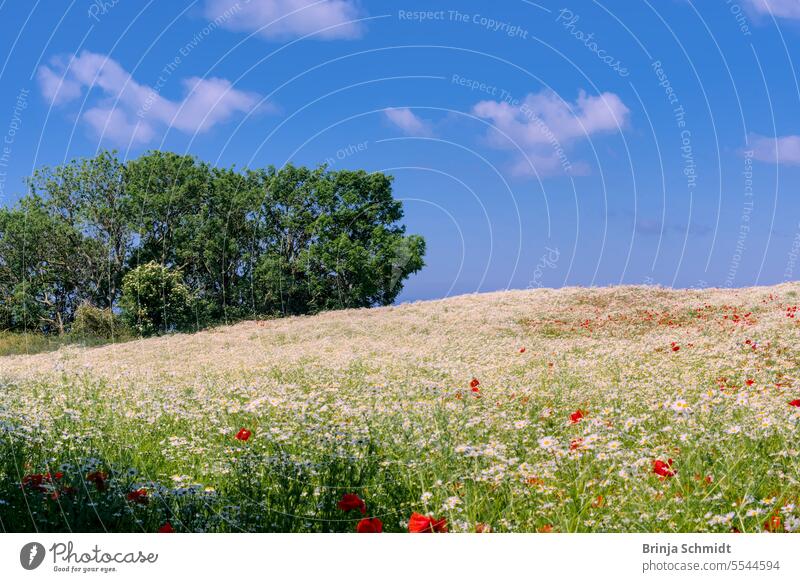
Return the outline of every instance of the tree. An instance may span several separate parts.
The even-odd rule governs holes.
[[[258,310],[267,313],[305,313],[345,307],[364,307],[389,304],[396,298],[405,279],[422,268],[425,246],[422,237],[405,235],[405,228],[398,223],[403,216],[401,203],[392,197],[392,178],[383,174],[360,171],[328,172],[324,166],[313,170],[289,165],[279,170],[270,167],[264,175],[265,193],[255,228],[264,246],[254,268],[253,286]]]
[[[120,303],[126,323],[143,335],[174,331],[184,331],[190,329],[192,321],[192,296],[184,284],[180,273],[154,262],[149,262],[129,271],[123,278]]]
[[[314,313],[322,310],[390,304],[395,300],[405,279],[422,268],[425,245],[421,237],[404,234],[402,204],[392,197],[392,176],[362,171],[333,171],[291,166],[241,171],[231,168],[215,168],[190,156],[154,151],[123,163],[114,152],[103,152],[92,158],[75,160],[54,168],[42,167],[29,179],[30,191],[13,209],[0,209],[0,325],[6,328],[64,332],[82,303],[96,307],[109,318],[122,309],[135,328],[146,334],[192,328],[254,316]]]
[[[90,277],[85,256],[97,261],[100,251],[98,242],[83,235],[57,216],[50,213],[46,202],[33,194],[24,198],[12,209],[0,209],[0,304],[4,313],[2,317],[10,329],[23,329],[62,333],[74,314],[75,309],[90,291],[91,285],[85,284]]]
[[[93,158],[75,160],[54,168],[45,167],[36,171],[29,182],[32,193],[43,198],[49,213],[69,226],[74,246],[85,236],[95,242],[95,252],[88,253],[81,247],[81,256],[84,261],[87,275],[85,290],[93,303],[101,307],[112,308],[119,294],[118,290],[133,242],[130,220],[131,208],[124,182],[124,164],[118,160],[115,152],[102,152]]]

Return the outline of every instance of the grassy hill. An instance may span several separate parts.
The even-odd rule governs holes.
[[[378,309],[331,312],[315,316],[243,323],[190,335],[176,335],[92,348],[66,347],[49,353],[0,357],[0,429],[4,441],[0,486],[0,521],[4,529],[154,531],[168,522],[176,529],[196,531],[353,531],[364,516],[380,518],[386,531],[404,530],[413,511],[446,520],[450,531],[743,531],[800,529],[800,464],[798,458],[800,399],[800,315],[795,316],[800,283],[766,288],[692,291],[637,287],[517,291],[466,296]],[[367,507],[345,511],[339,504],[344,493],[356,493]]]

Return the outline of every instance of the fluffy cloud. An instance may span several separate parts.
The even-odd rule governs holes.
[[[358,22],[353,22],[360,14],[355,2],[351,0],[252,0],[245,2],[238,0],[207,0],[205,7],[205,15],[210,20],[229,30],[256,33],[268,39],[282,39],[295,38],[314,33],[317,39],[350,39],[360,37],[363,29]]]
[[[63,104],[79,98],[85,88],[98,88],[102,94],[102,98],[85,111],[82,118],[98,135],[120,144],[145,143],[155,138],[161,129],[172,128],[189,134],[202,133],[240,113],[251,111],[258,104],[258,95],[233,89],[229,81],[218,78],[189,78],[181,81],[185,97],[178,102],[162,97],[158,90],[138,83],[132,77],[120,64],[105,55],[85,51],[78,55],[72,55],[68,58],[57,57],[39,68],[37,76],[43,96],[54,104]]]
[[[385,117],[406,135],[419,136],[430,136],[434,134],[429,123],[416,115],[408,108],[388,108],[384,110]]]
[[[754,134],[749,137],[749,144],[753,154],[753,158],[762,162],[775,163],[790,165],[800,165],[800,136],[791,135],[782,137],[768,137]]]
[[[537,173],[541,175],[549,175],[561,173],[584,174],[588,172],[588,165],[570,160],[566,152],[578,141],[595,135],[620,131],[627,123],[630,112],[617,95],[612,93],[603,93],[597,96],[590,96],[581,91],[575,103],[568,103],[551,90],[533,94],[528,94],[522,103],[514,105],[505,101],[481,101],[473,107],[473,115],[490,120],[498,131],[490,131],[488,135],[490,144],[500,149],[523,149],[528,159],[519,159],[512,168],[515,173],[521,175]]]
[[[745,0],[752,10],[760,14],[771,14],[777,17],[787,18],[800,19],[800,2],[797,0]]]

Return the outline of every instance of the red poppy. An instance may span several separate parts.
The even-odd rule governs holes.
[[[747,386],[752,386],[754,384],[754,380],[752,379],[747,379],[745,382]]]
[[[578,449],[582,446],[584,442],[583,438],[577,437],[579,438],[572,439],[569,446],[570,450],[574,450]]]
[[[519,353],[525,353],[526,349],[524,346],[519,349]]]
[[[800,399],[796,399],[789,402],[789,405],[795,407],[800,407]]]
[[[774,514],[764,523],[764,529],[767,531],[774,532],[781,531],[782,527],[782,523],[781,518],[779,514]]]
[[[673,476],[677,473],[672,467],[674,461],[670,458],[666,462],[659,460],[655,460],[653,463],[653,472],[663,478],[668,478]]]
[[[438,519],[413,512],[409,520],[408,529],[409,533],[447,533],[447,523],[445,518]]]
[[[582,410],[578,409],[570,415],[570,419],[571,423],[575,424],[582,420],[585,416],[587,412],[587,411]]]
[[[673,352],[676,352],[680,350],[680,346],[675,342],[671,342],[671,348]]]
[[[480,382],[477,378],[473,378],[469,383],[470,389],[471,387],[473,391],[477,391],[476,390],[480,384]]]
[[[366,504],[359,496],[353,493],[345,493],[342,497],[338,504],[339,509],[346,512],[351,510],[358,509],[362,514],[366,514]]]
[[[158,529],[158,533],[174,533],[175,531],[173,527],[169,521],[168,521]]]
[[[553,526],[550,524],[545,524],[536,530],[540,533],[551,533],[553,530]]]
[[[107,486],[106,482],[108,477],[107,473],[100,471],[93,471],[86,475],[86,480],[94,484],[98,491],[102,492],[106,490]]]
[[[358,522],[356,529],[356,533],[382,533],[383,529],[383,525],[381,520],[377,518],[364,518]]]
[[[147,489],[141,488],[136,490],[132,491],[127,494],[127,501],[138,503],[142,505],[146,505],[149,501]]]
[[[22,488],[26,487],[33,490],[41,492],[46,492],[45,483],[50,481],[50,474],[31,474],[23,477],[22,484]]]
[[[251,437],[252,433],[251,431],[244,428],[241,428],[238,432],[235,437],[237,440],[245,442],[246,441]]]

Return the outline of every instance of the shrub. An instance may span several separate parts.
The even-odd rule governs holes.
[[[113,313],[111,309],[101,309],[96,307],[89,303],[83,303],[76,310],[71,330],[73,335],[86,339],[96,338],[99,339],[111,339],[124,334],[124,326],[117,316]]]
[[[151,261],[135,268],[127,273],[123,279],[120,304],[125,322],[142,335],[149,335],[164,332],[189,330],[192,322],[192,297],[182,278],[180,272]]]

